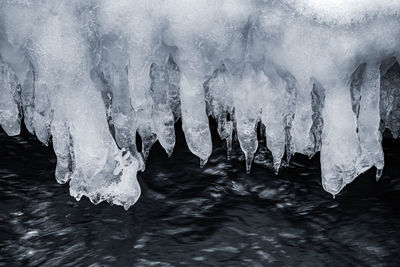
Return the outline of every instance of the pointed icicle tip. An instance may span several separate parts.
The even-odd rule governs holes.
[[[274,171],[275,175],[278,175],[281,164],[281,160],[274,160]]]
[[[172,156],[173,152],[173,148],[171,149],[166,150],[166,152],[169,158]]]
[[[376,172],[376,181],[378,182],[380,179],[382,175],[383,171],[383,169],[377,169]]]
[[[146,164],[144,160],[141,158],[141,161],[140,159],[139,164],[138,171],[144,172],[146,168]]]
[[[248,174],[250,173],[253,160],[254,156],[254,153],[245,153],[246,163],[246,173]]]
[[[128,211],[130,207],[132,204],[133,203],[127,202],[123,205],[124,210],[127,211]]]
[[[203,168],[207,162],[208,160],[208,158],[204,159],[200,159],[200,168]]]
[[[139,171],[140,171],[144,172],[145,168],[145,164],[142,154],[136,151],[137,152],[133,152],[134,157],[138,160],[138,165],[139,163],[138,170]]]

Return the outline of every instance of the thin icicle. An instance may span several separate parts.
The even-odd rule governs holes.
[[[20,132],[20,121],[19,108],[20,102],[18,92],[18,85],[17,78],[13,70],[9,68],[7,64],[3,62],[0,55],[0,124],[3,129],[7,134],[11,136],[18,135]]]
[[[165,61],[163,66],[159,66],[154,64],[151,71],[152,79],[151,91],[154,105],[153,106],[153,127],[156,134],[160,143],[165,150],[168,155],[171,156],[175,145],[175,139],[174,118],[173,113],[171,109],[168,100],[169,80],[166,63]]]
[[[373,164],[377,170],[377,179],[379,179],[384,165],[384,156],[381,142],[382,138],[381,132],[379,131],[380,119],[379,101],[380,99],[380,64],[376,63],[367,63],[364,73],[360,92],[361,96],[358,120],[358,133],[360,141],[360,145],[362,154],[361,167],[363,169],[367,169]]]

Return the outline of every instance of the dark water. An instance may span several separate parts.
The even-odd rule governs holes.
[[[361,176],[334,199],[321,188],[318,156],[310,160],[299,155],[277,176],[262,164],[254,165],[250,175],[245,173],[244,162],[237,156],[227,161],[223,142],[214,141],[214,152],[207,165],[200,170],[198,160],[188,151],[181,132],[173,157],[169,159],[158,145],[152,149],[146,171],[138,176],[143,191],[139,202],[126,212],[120,207],[111,207],[106,202],[95,206],[84,197],[79,203],[69,196],[68,185],[58,185],[54,179],[55,157],[51,149],[40,144],[34,137],[24,134],[20,137],[8,137],[0,133],[0,266],[242,266],[322,266],[372,265],[393,266],[400,265],[400,142],[391,140],[384,141],[386,165],[382,179],[376,184],[374,169]]]

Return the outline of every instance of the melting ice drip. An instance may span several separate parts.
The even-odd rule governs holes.
[[[249,171],[258,144],[256,126],[261,123],[267,146],[273,156],[274,167],[278,171],[283,156],[301,153],[311,156],[321,151],[322,182],[324,189],[334,195],[361,173],[375,165],[379,179],[384,163],[380,131],[388,127],[396,139],[400,132],[400,74],[392,73],[382,78],[400,56],[400,2],[387,0],[324,1],[310,0],[168,0],[6,0],[0,2],[0,124],[9,135],[19,135],[21,116],[29,131],[45,144],[51,139],[57,156],[56,177],[59,183],[70,182],[70,194],[79,200],[85,194],[94,204],[104,200],[129,208],[140,197],[140,188],[136,178],[137,171],[144,168],[144,162],[152,145],[158,140],[170,156],[175,144],[174,124],[180,117],[187,144],[204,166],[212,151],[208,116],[217,119],[220,137],[226,140],[229,154],[233,133],[237,135]],[[142,139],[141,154],[136,147],[136,132]]]

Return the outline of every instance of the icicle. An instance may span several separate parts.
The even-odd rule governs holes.
[[[322,184],[325,190],[333,195],[335,195],[341,191],[345,185],[349,183],[360,173],[357,168],[360,155],[359,143],[356,128],[356,117],[352,110],[350,91],[349,85],[342,81],[338,81],[334,83],[325,83],[324,86],[330,88],[326,90],[325,104],[323,114],[324,126],[322,132],[321,163]]]
[[[103,82],[105,87],[105,96],[106,106],[110,107],[109,116],[111,119],[111,126],[114,131],[114,137],[116,142],[120,148],[124,148],[129,151],[139,161],[139,170],[144,171],[145,166],[143,157],[138,151],[136,145],[137,120],[130,101],[130,96],[128,76],[128,56],[125,41],[113,35],[107,35],[103,37],[101,44],[101,57],[97,67],[97,73],[100,77],[100,83]]]
[[[127,208],[136,202],[140,194],[140,188],[135,176],[140,163],[129,152],[120,151],[111,135],[107,121],[106,111],[100,93],[94,86],[89,75],[89,66],[86,60],[88,53],[85,41],[79,33],[77,21],[74,19],[72,10],[68,8],[67,2],[55,7],[54,14],[49,17],[45,27],[37,27],[38,37],[32,40],[34,47],[40,47],[43,53],[29,55],[39,62],[35,90],[35,103],[34,126],[36,134],[43,140],[48,136],[50,123],[54,131],[55,152],[61,163],[57,166],[57,179],[61,182],[66,182],[70,177],[70,194],[78,199],[85,194],[94,204],[106,200]],[[118,96],[113,96],[120,100]]]
[[[227,71],[224,65],[221,65],[206,82],[204,86],[206,94],[206,100],[210,108],[211,114],[217,121],[218,125],[217,131],[219,135],[222,140],[226,140],[227,148],[227,157],[229,160],[232,147],[232,143],[233,123],[227,119],[228,114],[232,112],[232,98],[231,93],[229,89],[229,79]]]
[[[275,173],[278,173],[281,163],[282,158],[285,152],[286,138],[286,134],[285,129],[287,125],[286,119],[288,111],[288,103],[287,105],[288,97],[284,82],[276,75],[272,81],[265,76],[260,79],[263,79],[265,84],[263,88],[263,94],[264,98],[263,102],[261,119],[266,128],[266,143],[273,156],[273,162]]]
[[[34,104],[35,108],[33,118],[33,124],[36,136],[43,144],[47,145],[50,135],[50,131],[51,115],[52,117],[51,111],[51,107],[49,97],[49,91],[46,83],[38,80],[35,84],[35,89]]]
[[[293,138],[293,149],[295,153],[300,153],[310,155],[309,149],[312,144],[310,138],[310,130],[312,126],[313,122],[312,117],[312,101],[311,92],[313,88],[313,82],[310,80],[306,81],[298,82],[296,88],[297,88],[296,101],[296,105],[295,116],[293,121],[293,125],[291,129],[291,134]]]
[[[208,118],[206,115],[206,108],[203,82],[198,79],[204,75],[198,76],[192,66],[182,64],[180,67],[180,79],[181,77],[180,86],[181,112],[182,112],[182,126],[188,146],[191,152],[200,158],[201,162],[205,163],[211,154],[212,150],[212,144]],[[186,59],[190,55],[181,55],[181,57]]]
[[[351,98],[352,102],[352,109],[357,118],[359,117],[360,107],[362,85],[365,71],[366,64],[364,63],[359,66],[352,75],[351,79],[352,79],[350,87]]]
[[[233,127],[233,123],[232,121],[228,121],[226,120],[226,116],[224,116],[222,120],[221,118],[218,123],[218,125],[221,125],[220,130],[218,131],[221,137],[221,138],[226,140],[227,152],[227,159],[230,160],[232,149],[232,141]]]
[[[0,124],[4,131],[10,136],[17,135],[20,133],[19,97],[17,90],[18,83],[17,78],[13,71],[3,62],[0,56]]]
[[[150,87],[151,83],[150,74],[150,62],[147,61],[150,56],[145,54],[145,51],[141,51],[138,49],[132,49],[128,70],[128,77],[130,89],[131,103],[133,109],[137,120],[138,131],[141,137],[142,143],[142,153],[145,161],[147,158],[152,145],[158,140],[152,126],[152,112],[153,102],[150,95]]]
[[[321,150],[322,140],[322,132],[324,124],[322,113],[324,108],[325,100],[325,90],[322,86],[318,81],[314,80],[313,83],[313,88],[311,92],[312,106],[312,120],[313,122],[309,134],[311,142],[309,146],[306,151],[306,153],[310,158],[317,152]]]
[[[237,134],[240,146],[245,155],[246,163],[246,171],[250,173],[251,166],[254,156],[255,152],[257,151],[258,143],[256,130],[256,126],[258,122],[258,116],[259,116],[258,112],[248,109],[242,110],[241,111],[242,107],[235,107],[236,128]]]
[[[286,164],[289,164],[291,157],[295,152],[293,141],[293,137],[291,133],[291,129],[293,125],[293,121],[295,116],[296,98],[296,89],[294,79],[295,81],[294,77],[291,76],[287,81],[286,79],[286,85],[285,98],[284,102],[287,106],[287,110],[285,112],[284,124],[285,126],[285,137],[286,159]]]
[[[377,174],[381,173],[384,165],[384,157],[381,143],[382,137],[379,130],[380,118],[379,104],[380,92],[380,71],[379,64],[375,63],[367,63],[365,69],[360,93],[361,97],[359,106],[358,127],[358,133],[360,141],[360,145],[362,154],[361,166],[362,170],[367,169],[374,165],[377,170]]]
[[[168,98],[169,82],[168,73],[166,69],[166,61],[163,66],[159,66],[155,64],[152,65],[151,75],[153,79],[151,87],[153,102],[154,102],[153,111],[152,118],[153,116],[153,125],[155,133],[157,134],[158,140],[169,156],[171,156],[175,145],[175,141],[174,118],[173,113],[168,102]]]
[[[67,110],[70,125],[69,127],[72,140],[72,146],[74,158],[74,169],[71,176],[70,189],[71,195],[79,199],[82,194],[88,196],[93,203],[97,203],[103,200],[109,201],[115,204],[122,205],[126,208],[135,203],[140,195],[140,188],[136,178],[136,173],[139,167],[139,163],[137,159],[132,157],[129,152],[120,151],[115,144],[110,134],[106,120],[104,108],[101,103],[101,99],[99,94],[90,89],[88,94],[84,96],[79,93],[71,99],[74,106]],[[90,111],[90,117],[82,115],[80,108],[85,103],[92,103],[86,108]],[[90,97],[91,101],[87,102]]]
[[[285,138],[286,160],[286,164],[289,164],[291,157],[295,152],[292,133],[291,135],[291,130],[293,126],[293,122],[295,117],[296,105],[297,92],[296,91],[296,80],[294,76],[287,71],[283,71],[280,66],[276,71],[280,78],[285,82],[286,86],[285,94],[283,103],[285,104],[286,108],[284,115]]]
[[[169,57],[166,69],[168,76],[168,78],[169,84],[167,93],[168,97],[168,102],[171,109],[173,113],[175,123],[181,116],[181,112],[180,91],[180,72],[178,67],[171,57]]]
[[[72,154],[72,142],[71,138],[67,124],[64,119],[58,118],[57,117],[53,119],[51,127],[52,136],[53,148],[57,157],[57,162],[55,174],[56,179],[61,185],[69,181],[74,168],[72,165],[74,161]]]
[[[260,116],[261,106],[260,102],[262,98],[259,93],[259,89],[261,86],[265,86],[265,80],[261,72],[256,72],[250,64],[245,64],[241,77],[232,76],[231,89],[233,93],[233,98],[235,109],[235,116],[237,136],[240,144],[240,146],[245,155],[246,165],[246,171],[250,172],[252,162],[258,147],[257,132],[257,126]]]
[[[21,90],[21,104],[23,109],[24,117],[24,122],[28,130],[31,134],[34,134],[33,118],[34,116],[34,97],[35,87],[34,89],[35,83],[35,74],[32,63],[30,66],[29,70],[26,75],[26,77],[22,85]]]

